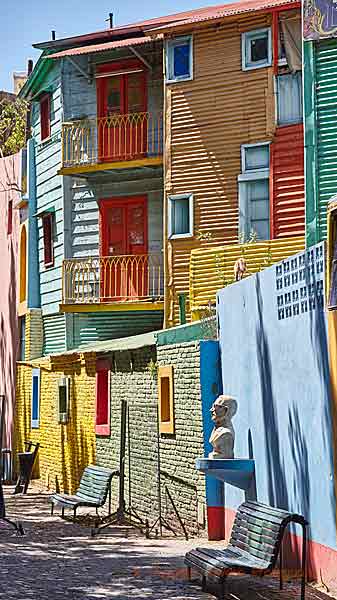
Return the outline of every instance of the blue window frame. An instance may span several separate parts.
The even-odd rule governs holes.
[[[242,34],[242,70],[248,70],[271,66],[272,62],[272,53],[271,28],[265,28],[263,29],[246,32]]]
[[[166,44],[166,82],[175,82],[187,80],[191,80],[193,76],[193,59],[192,36],[186,36],[173,39],[174,40],[168,40]]]
[[[39,428],[40,401],[40,369],[33,369],[32,376],[32,391],[31,412],[31,428]]]

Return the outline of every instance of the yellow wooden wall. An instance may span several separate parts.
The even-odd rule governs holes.
[[[179,293],[188,292],[189,284],[189,259],[191,250],[200,247],[208,247],[225,243],[232,244],[238,240],[238,194],[237,177],[241,170],[240,144],[271,141],[275,130],[273,82],[272,68],[262,68],[244,72],[241,68],[241,33],[247,31],[271,25],[271,15],[248,15],[232,23],[209,27],[193,34],[194,57],[194,80],[166,85],[166,143],[165,176],[166,197],[171,194],[194,193],[194,238],[167,241],[166,287],[167,297],[165,313],[167,327],[178,323],[179,315],[177,297]],[[211,233],[211,239],[197,239]]]
[[[216,297],[216,292],[234,281],[234,263],[239,257],[244,257],[247,269],[245,277],[257,272],[304,249],[305,245],[305,237],[293,237],[253,243],[225,245],[217,248],[192,250],[190,262],[190,307],[193,320],[201,318],[208,307],[210,302],[214,304]]]
[[[96,355],[91,353],[84,355],[66,355],[35,360],[30,364],[18,364],[17,371],[15,438],[15,452],[24,450],[24,440],[30,440],[41,443],[36,467],[34,471],[35,476],[41,478],[41,483],[52,490],[57,490],[75,493],[84,467],[95,461],[96,452],[95,433],[95,409]],[[64,375],[71,376],[70,391],[70,418],[67,424],[58,424],[58,380]],[[31,429],[31,404],[32,374],[33,368],[41,368],[40,391],[40,421],[38,429]]]

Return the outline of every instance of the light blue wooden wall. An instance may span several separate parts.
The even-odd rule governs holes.
[[[61,133],[62,111],[61,88],[61,73],[59,64],[55,64],[48,74],[40,91],[47,91],[52,94],[51,103],[51,137],[41,143],[40,111],[39,102],[33,102],[32,109],[32,130],[35,141],[36,187],[36,206],[38,215],[47,210],[55,210],[54,266],[45,268],[44,263],[44,250],[42,224],[42,219],[38,217],[38,247],[40,282],[41,306],[43,315],[50,315],[58,312],[61,299],[61,279],[64,242],[63,219],[63,189],[62,176],[56,174],[61,165]]]

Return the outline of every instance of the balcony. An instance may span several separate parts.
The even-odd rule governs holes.
[[[161,254],[142,254],[101,257],[89,257],[81,259],[68,259],[63,261],[62,302],[61,310],[65,312],[82,312],[124,310],[163,310],[163,258]]]
[[[115,114],[107,117],[82,120],[62,123],[62,163],[61,174],[86,173],[123,168],[162,165],[163,143],[163,114],[159,113],[141,112],[143,113]]]

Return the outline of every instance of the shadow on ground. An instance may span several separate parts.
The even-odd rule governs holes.
[[[31,492],[25,496],[10,496],[6,488],[6,507],[9,518],[21,519],[27,535],[19,537],[0,523],[0,599],[31,600],[55,600],[59,599],[85,600],[114,599],[127,600],[209,600],[212,596],[201,591],[198,579],[187,582],[183,559],[185,552],[197,545],[208,544],[203,540],[192,540],[188,542],[179,539],[147,540],[135,530],[127,527],[111,527],[95,538],[91,538],[89,529],[50,515],[46,494]],[[228,600],[285,600],[291,598],[299,598],[300,587],[297,583],[287,584],[283,592],[279,592],[275,577],[264,580],[233,576],[228,587]],[[308,588],[307,600],[328,599],[328,595]],[[216,589],[209,590],[215,593]]]

